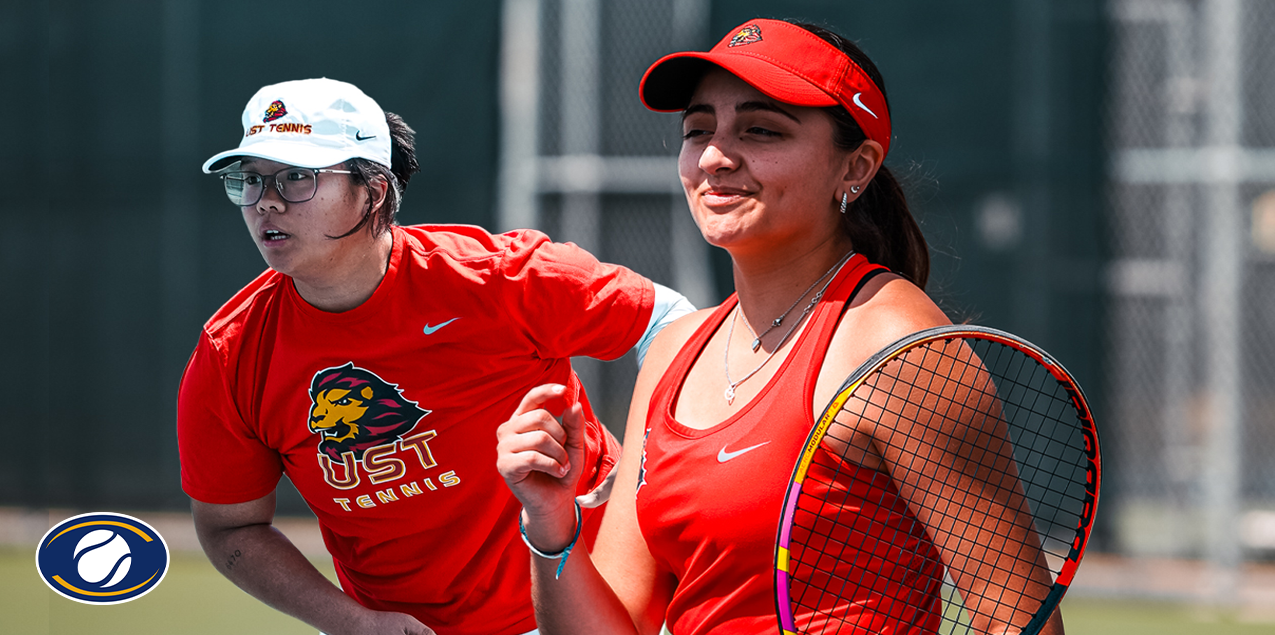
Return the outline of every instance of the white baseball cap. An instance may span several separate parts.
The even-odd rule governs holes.
[[[243,157],[258,157],[298,167],[319,168],[337,164],[352,158],[362,158],[391,167],[391,139],[384,112],[375,101],[351,84],[325,78],[283,82],[263,87],[249,101],[242,115],[244,135],[238,147],[213,156],[203,164],[203,171],[208,174],[221,170]]]

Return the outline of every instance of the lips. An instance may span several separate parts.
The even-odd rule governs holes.
[[[704,203],[710,206],[721,205],[730,205],[738,202],[742,199],[751,195],[750,191],[741,189],[716,186],[708,189],[703,192],[702,197]]]
[[[258,235],[262,242],[266,244],[275,243],[288,239],[292,236],[271,223],[267,222],[262,224],[258,229]]]

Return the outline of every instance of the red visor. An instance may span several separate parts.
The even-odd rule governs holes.
[[[868,138],[881,144],[887,154],[890,143],[890,117],[883,94],[862,69],[840,50],[804,28],[783,21],[758,19],[737,27],[708,52],[682,52],[665,56],[648,69],[640,85],[641,100],[650,110],[672,113],[685,109],[708,64],[714,64],[732,73],[764,94],[783,103],[815,107],[841,105],[850,113]]]

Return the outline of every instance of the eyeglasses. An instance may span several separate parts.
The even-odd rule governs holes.
[[[350,170],[318,169],[288,167],[273,174],[263,175],[255,172],[239,171],[228,172],[221,175],[228,198],[236,205],[242,207],[254,205],[261,199],[265,191],[266,181],[273,180],[277,190],[284,201],[292,203],[299,203],[311,200],[317,192],[317,177],[318,173],[353,174]]]

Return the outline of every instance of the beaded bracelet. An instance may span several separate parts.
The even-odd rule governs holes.
[[[581,516],[581,508],[578,502],[574,502],[576,522],[576,528],[574,536],[569,543],[561,552],[554,554],[544,553],[531,544],[527,536],[520,512],[519,517],[519,528],[522,539],[532,553],[542,558],[560,560],[559,564],[555,573],[555,580],[559,579],[570,553],[576,544],[580,536],[582,527]]]

